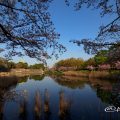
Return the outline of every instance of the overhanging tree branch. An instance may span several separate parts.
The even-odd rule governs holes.
[[[23,53],[28,56],[42,61],[45,62],[45,60],[51,57],[51,55],[56,56],[57,56],[58,52],[64,53],[63,52],[65,51],[65,47],[64,47],[57,42],[57,39],[59,39],[59,34],[56,32],[50,17],[50,15],[48,11],[49,4],[53,1],[49,0],[25,0],[19,1],[19,5],[17,1],[13,4],[9,4],[9,1],[5,3],[5,1],[0,1],[0,43],[3,43],[3,40],[6,45],[6,51],[8,51],[7,57],[12,57],[12,55],[23,55]],[[19,49],[20,48],[24,51],[19,51]]]

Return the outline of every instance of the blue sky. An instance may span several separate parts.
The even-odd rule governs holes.
[[[70,40],[75,39],[89,38],[94,39],[98,32],[99,28],[100,25],[109,23],[113,18],[112,16],[107,16],[103,18],[100,17],[99,10],[93,10],[85,8],[83,8],[79,11],[74,11],[74,8],[72,7],[67,7],[64,2],[64,0],[54,0],[51,4],[49,10],[51,14],[51,17],[57,32],[61,34],[59,41],[61,43],[67,48],[67,53],[66,51],[63,55],[59,56],[59,58],[57,61],[55,58],[51,58],[53,59],[47,61],[48,65],[51,66],[56,62],[59,60],[69,58],[71,57],[87,59],[93,56],[91,55],[89,55],[85,53],[82,47],[79,47],[74,44],[69,42]],[[14,61],[17,62],[20,60],[23,60],[29,63],[29,64],[33,64],[37,62],[35,59],[31,59],[27,57],[20,58],[14,57]]]
[[[70,58],[70,57],[81,58],[85,59],[85,60],[93,56],[91,55],[89,55],[85,53],[82,47],[79,47],[74,44],[69,42],[70,40],[75,39],[89,38],[94,39],[97,34],[99,30],[99,26],[105,24],[109,23],[113,18],[111,15],[110,17],[110,15],[103,18],[100,17],[99,10],[93,10],[85,8],[85,7],[83,8],[79,11],[74,11],[74,8],[72,7],[67,7],[64,2],[64,0],[55,0],[52,4],[50,8],[50,11],[52,18],[54,24],[57,32],[59,32],[61,35],[59,42],[63,44],[67,49],[67,53],[66,51],[63,55],[62,54],[58,60],[53,59],[48,61],[48,62],[50,66],[56,62],[57,61],[61,59]]]

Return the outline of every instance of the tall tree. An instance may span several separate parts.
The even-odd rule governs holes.
[[[36,58],[39,60],[44,62],[46,58],[50,58],[52,56],[50,55],[55,55],[57,58],[57,54],[56,51],[62,52],[66,49],[63,46],[56,41],[59,37],[59,34],[55,32],[55,29],[50,17],[51,17],[49,11],[48,13],[49,4],[53,1],[51,0],[0,0],[0,44],[1,42],[4,46],[5,44],[5,54],[7,50],[7,52],[6,57],[10,58],[12,56],[19,55],[17,56],[27,55],[32,58]],[[52,52],[48,52],[49,48],[53,49],[49,51],[53,51]],[[22,49],[23,51],[19,50]]]

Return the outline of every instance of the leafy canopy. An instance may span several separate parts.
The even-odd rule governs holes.
[[[74,67],[78,68],[81,67],[82,63],[83,65],[84,60],[80,58],[67,58],[69,59],[61,60],[55,64],[56,69],[57,68],[62,67]]]

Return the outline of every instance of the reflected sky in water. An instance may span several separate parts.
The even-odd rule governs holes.
[[[31,77],[19,78],[16,83],[13,79],[13,88],[11,82],[9,86],[9,84],[7,80],[6,79],[6,83],[0,83],[0,120],[89,120],[120,120],[120,112],[107,113],[103,110],[108,106],[113,105],[117,107],[119,107],[120,103],[120,97],[119,95],[120,91],[120,87],[119,83],[107,81],[95,80],[79,79],[75,79],[73,83],[73,78],[69,79],[63,78],[55,78],[39,76],[33,76],[35,77]]]

